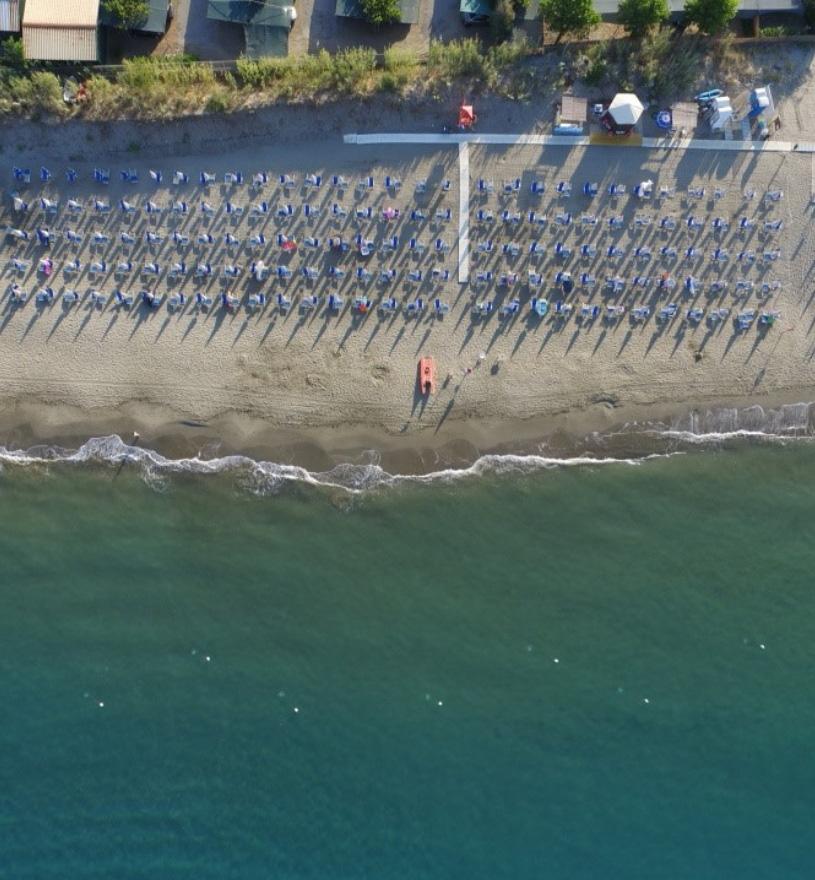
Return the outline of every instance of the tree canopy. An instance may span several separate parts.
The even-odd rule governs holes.
[[[627,31],[633,37],[643,37],[651,30],[659,25],[668,18],[670,12],[668,0],[621,0],[618,10],[617,20]]]
[[[557,43],[567,32],[579,37],[586,36],[593,26],[597,25],[601,20],[593,5],[592,0],[541,0],[540,8],[545,24],[557,33]]]
[[[145,21],[149,14],[149,6],[147,0],[103,0],[103,8],[116,18],[118,28],[127,30]]]
[[[382,25],[395,23],[399,21],[401,17],[401,9],[398,0],[361,0],[361,7],[365,20],[374,25]]]
[[[738,0],[686,0],[684,9],[686,20],[690,23],[695,23],[701,31],[707,34],[715,34],[721,32],[734,17],[738,9]]]

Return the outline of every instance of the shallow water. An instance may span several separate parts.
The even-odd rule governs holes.
[[[811,877],[813,764],[815,595],[812,590],[815,449],[807,442],[784,446],[701,452],[632,465],[589,466],[383,489],[360,495],[294,482],[268,497],[245,474],[168,475],[146,482],[133,466],[7,466],[0,479],[0,706],[0,878],[382,878]]]

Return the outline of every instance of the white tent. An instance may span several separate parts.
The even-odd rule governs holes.
[[[618,93],[614,98],[609,106],[607,111],[617,125],[624,126],[631,126],[635,125],[644,111],[644,107],[636,95],[629,93]]]

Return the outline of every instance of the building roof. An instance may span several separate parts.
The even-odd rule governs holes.
[[[335,15],[341,17],[360,19],[364,20],[361,4],[360,0],[336,0]],[[419,7],[421,0],[399,0],[399,4],[401,12],[399,23],[404,24],[416,24],[419,19]]]
[[[23,27],[74,28],[96,28],[99,17],[100,0],[43,0],[29,0],[24,4],[23,21]]]
[[[170,0],[145,0],[148,4],[148,14],[143,20],[134,25],[132,29],[146,33],[161,34],[165,33],[167,28],[167,22]],[[118,26],[119,20],[102,5],[101,10],[101,23],[108,26]]]
[[[0,31],[5,31],[14,32],[19,31],[21,26],[20,15],[20,4],[19,0],[0,0]]]
[[[737,16],[746,17],[761,13],[782,12],[801,12],[802,0],[739,0]],[[618,12],[620,0],[594,0],[594,7],[603,18],[614,18]],[[668,0],[671,18],[681,18],[684,11],[685,0]]]
[[[275,28],[284,27],[288,30],[290,26],[290,20],[284,3],[277,4],[260,0],[208,0],[207,9],[207,18],[214,20],[247,25],[271,27]]]
[[[23,46],[26,58],[33,60],[56,61],[97,61],[99,49],[97,30],[100,0],[28,0],[24,5],[22,25]]]
[[[290,28],[288,23],[284,26],[277,26],[273,27],[252,25],[245,25],[246,55],[251,58],[270,57],[286,57],[288,53],[288,43]]]

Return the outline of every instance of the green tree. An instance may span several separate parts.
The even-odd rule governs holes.
[[[630,36],[637,38],[645,36],[647,33],[667,19],[670,13],[668,0],[621,0],[618,10],[617,20],[628,32]]]
[[[149,13],[149,6],[147,0],[103,0],[103,8],[117,20],[117,27],[125,30],[138,25],[145,21]]]
[[[567,32],[581,38],[587,36],[592,27],[598,25],[601,19],[593,6],[592,0],[542,0],[540,7],[545,24],[557,33],[556,45]]]
[[[401,11],[399,0],[361,0],[361,7],[365,20],[374,25],[384,25],[399,22],[401,15]]]
[[[684,8],[687,23],[695,23],[702,32],[708,34],[715,34],[721,32],[734,17],[737,11],[739,0],[686,0]]]
[[[490,18],[490,26],[492,34],[496,41],[501,42],[507,41],[511,38],[513,31],[515,16],[515,12],[511,0],[498,0]]]
[[[26,66],[26,62],[23,44],[22,40],[18,37],[10,36],[0,44],[0,60],[5,66],[16,68],[22,68]]]

